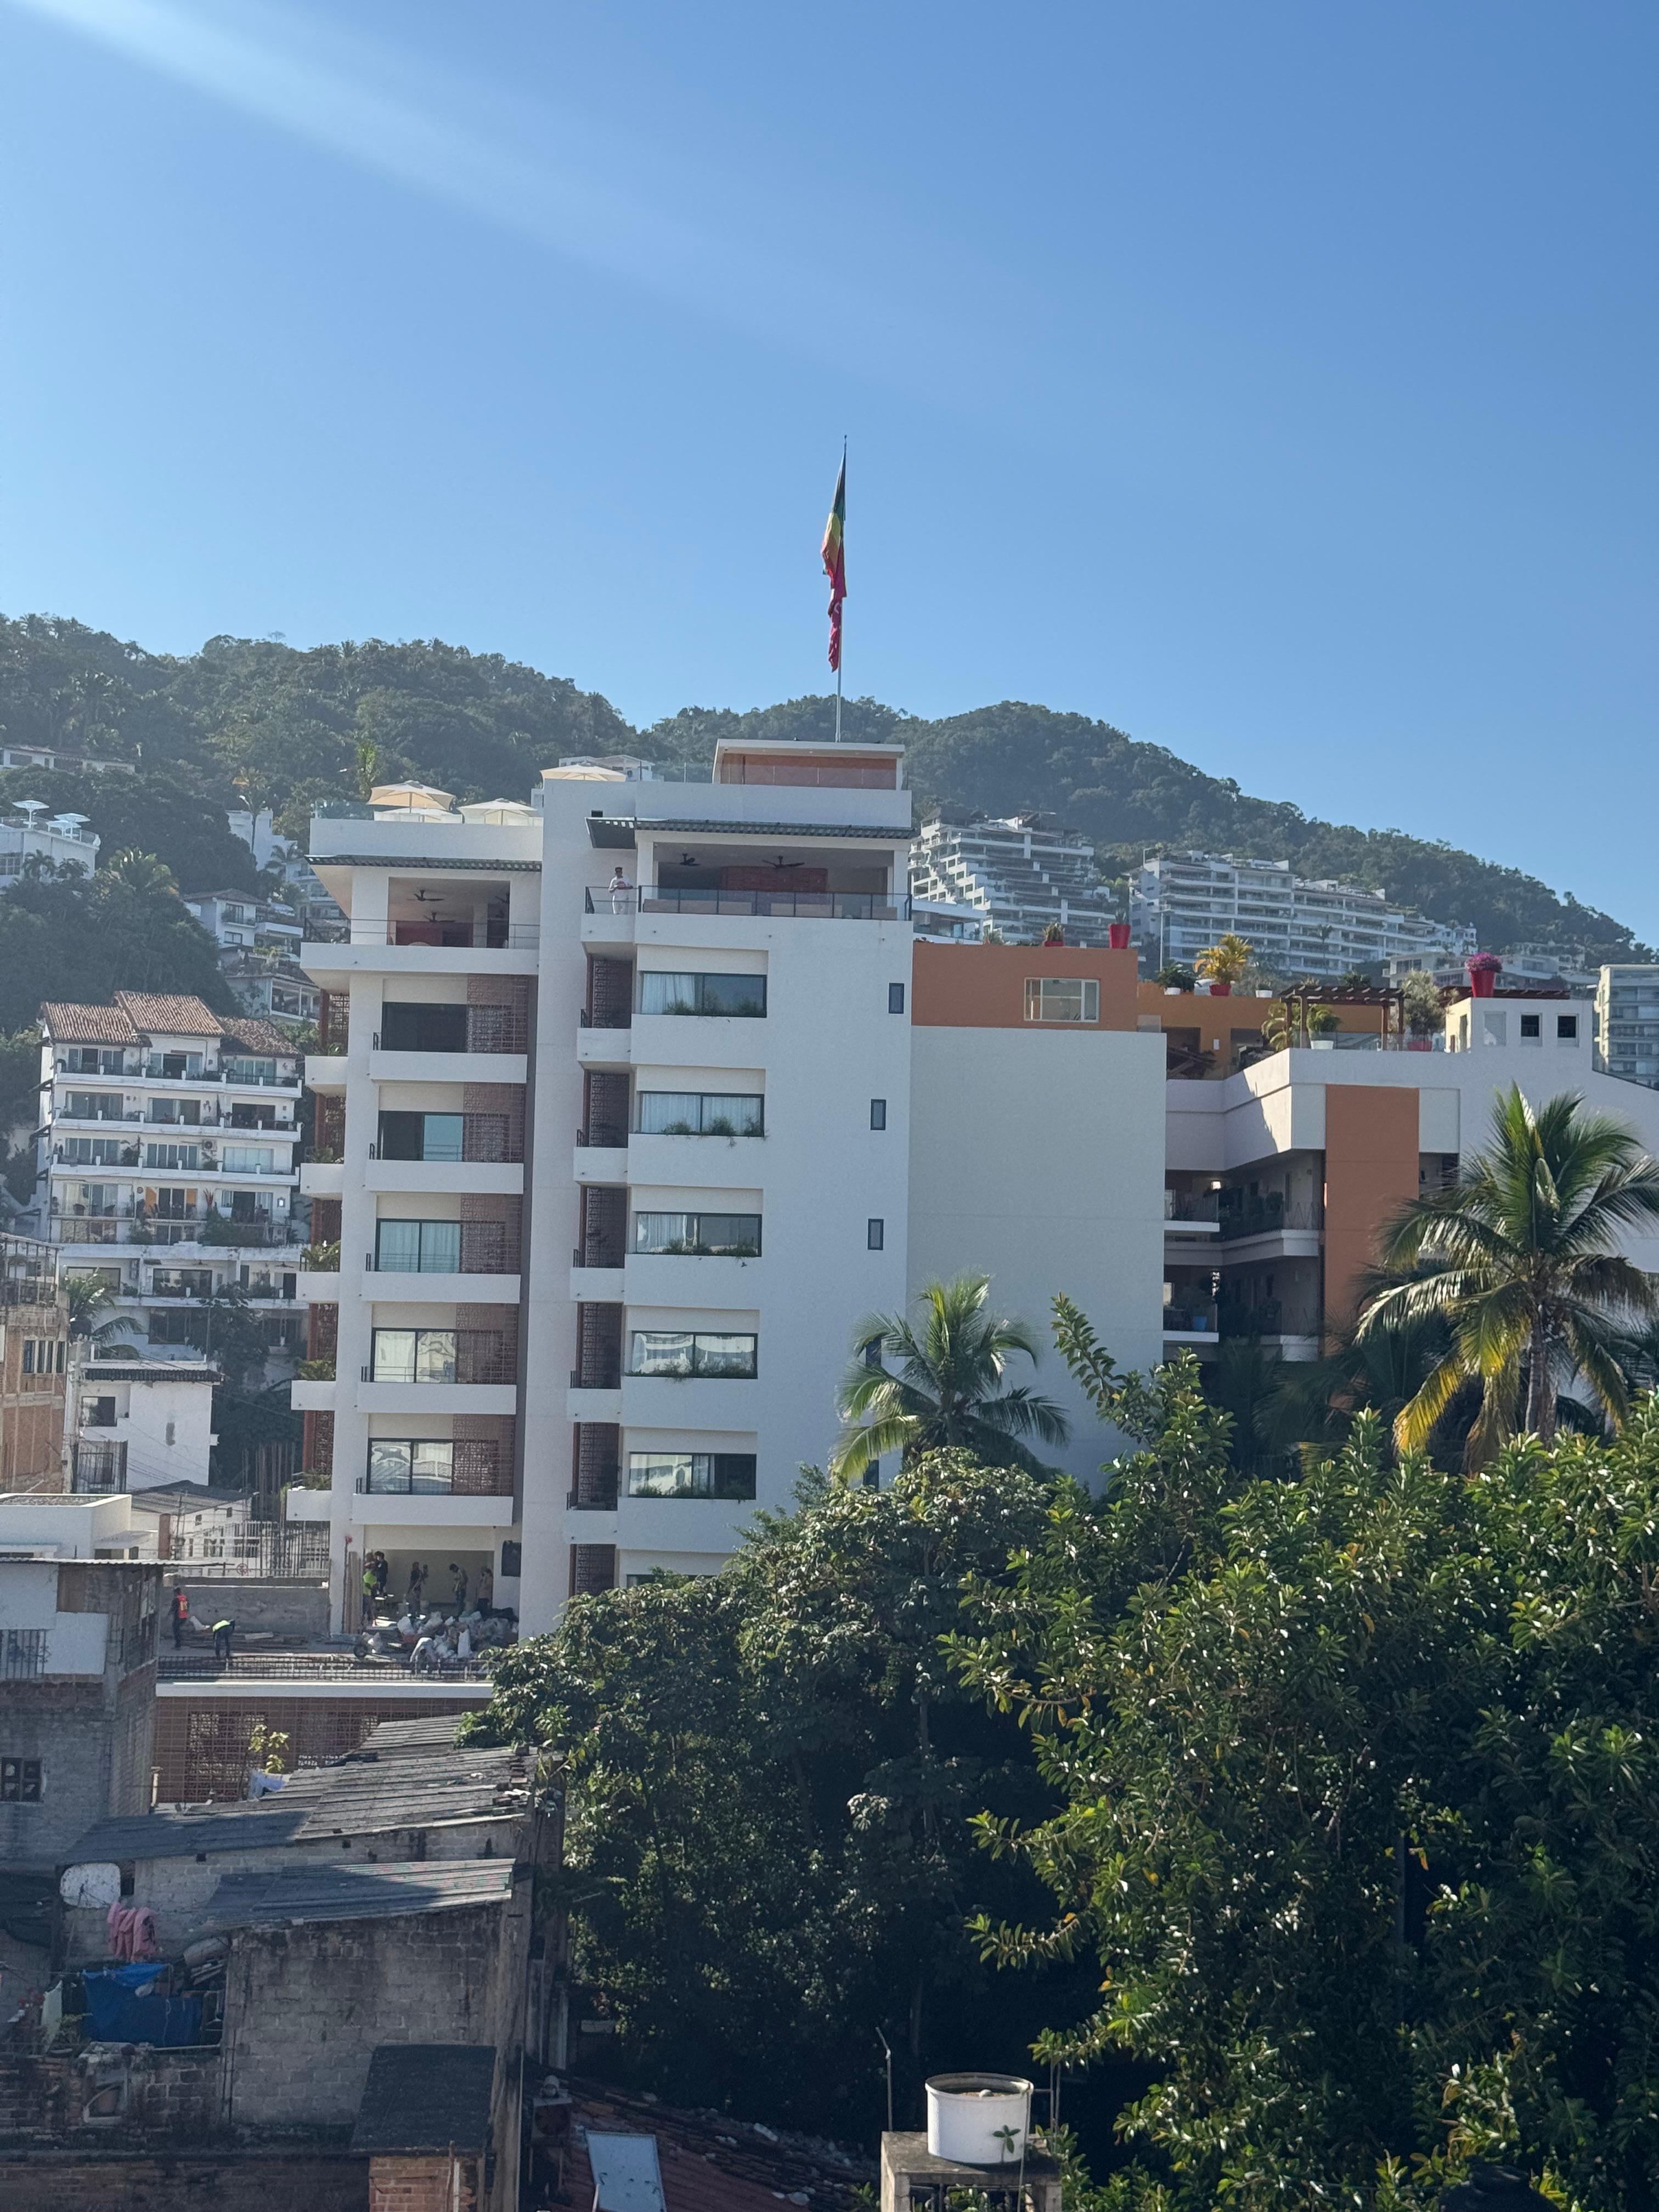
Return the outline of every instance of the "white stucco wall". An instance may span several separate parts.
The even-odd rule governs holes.
[[[1162,1358],[1165,1052],[1161,1035],[918,1026],[912,1032],[909,1290],[965,1272],[989,1273],[996,1310],[1030,1322],[1048,1347],[1034,1385],[1064,1406],[1074,1425],[1071,1443],[1038,1455],[1088,1480],[1121,1441],[1103,1430],[1051,1346],[1051,1298],[1062,1291],[1083,1308],[1121,1369],[1148,1370]],[[1022,1362],[1011,1379],[1030,1376]]]

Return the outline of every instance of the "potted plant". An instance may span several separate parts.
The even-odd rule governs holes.
[[[1051,922],[1044,927],[1041,942],[1043,946],[1065,946],[1066,940],[1063,926],[1058,922]]]
[[[1249,943],[1234,932],[1224,933],[1216,944],[1200,951],[1195,963],[1196,974],[1209,981],[1212,995],[1229,996],[1248,970],[1254,953]]]
[[[1498,975],[1502,972],[1503,963],[1499,957],[1492,953],[1477,952],[1468,958],[1466,964],[1472,995],[1478,1000],[1493,997]]]
[[[1128,949],[1130,944],[1130,923],[1124,920],[1115,920],[1108,924],[1109,949],[1120,950]]]

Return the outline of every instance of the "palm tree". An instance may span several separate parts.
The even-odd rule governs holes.
[[[124,1336],[136,1334],[136,1324],[129,1315],[109,1312],[115,1303],[114,1295],[102,1279],[71,1275],[64,1285],[69,1315],[69,1332],[70,1342],[90,1347],[94,1357]]]
[[[1228,986],[1230,989],[1243,980],[1253,959],[1253,948],[1250,943],[1235,932],[1226,932],[1213,945],[1200,951],[1194,964],[1198,976]]]
[[[837,1398],[844,1428],[830,1462],[836,1480],[849,1486],[866,1479],[881,1456],[897,1450],[907,1462],[927,1450],[952,1446],[968,1449],[988,1464],[1015,1467],[1039,1475],[1048,1472],[1021,1439],[1032,1437],[1054,1445],[1066,1440],[1070,1424],[1057,1405],[1024,1386],[1003,1387],[1006,1368],[1016,1353],[1038,1363],[1038,1344],[1029,1324],[988,1311],[989,1277],[965,1274],[949,1283],[932,1283],[921,1291],[919,1329],[905,1315],[872,1315],[860,1322],[854,1334],[855,1354]]]
[[[1423,1445],[1462,1383],[1478,1381],[1483,1395],[1465,1458],[1477,1464],[1517,1430],[1524,1409],[1524,1427],[1547,1442],[1555,1435],[1560,1386],[1580,1379],[1615,1430],[1625,1421],[1630,1391],[1618,1360],[1634,1328],[1659,1316],[1659,1285],[1615,1249],[1621,1229],[1659,1223],[1659,1168],[1620,1121],[1583,1111],[1580,1100],[1565,1093],[1535,1109],[1513,1085],[1495,1105],[1491,1149],[1468,1160],[1457,1183],[1407,1205],[1385,1231],[1381,1255],[1384,1268],[1414,1272],[1370,1301],[1357,1333],[1360,1339],[1391,1325],[1437,1316],[1449,1331],[1449,1346],[1395,1419],[1395,1442],[1401,1450]]]

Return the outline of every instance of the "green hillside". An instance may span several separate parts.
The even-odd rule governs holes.
[[[194,656],[160,656],[65,619],[0,617],[0,730],[9,741],[46,743],[134,763],[133,777],[65,778],[20,770],[0,773],[0,805],[29,796],[88,814],[109,853],[127,846],[158,854],[189,890],[251,883],[251,860],[224,828],[223,808],[240,796],[276,807],[283,826],[300,835],[314,803],[357,794],[365,777],[416,776],[471,799],[526,796],[538,771],[568,752],[630,750],[693,768],[708,763],[718,736],[827,737],[834,702],[809,696],[744,714],[691,708],[639,732],[603,697],[520,664],[434,641],[343,643],[301,652],[277,640],[213,638]],[[1626,926],[1523,873],[1440,842],[1310,818],[1289,802],[1260,799],[1103,722],[1011,701],[938,721],[915,718],[868,699],[847,702],[848,736],[902,736],[909,749],[909,775],[924,802],[955,815],[1041,811],[1093,838],[1109,874],[1121,873],[1150,845],[1205,848],[1288,860],[1304,873],[1352,878],[1445,921],[1473,922],[1486,945],[1537,943],[1607,960],[1650,957]]]

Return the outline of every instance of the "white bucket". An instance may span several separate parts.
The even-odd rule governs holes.
[[[963,2073],[934,2076],[927,2081],[927,2144],[930,2155],[963,2164],[989,2167],[1018,2163],[1025,2154],[1032,2082],[1005,2075]]]

